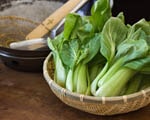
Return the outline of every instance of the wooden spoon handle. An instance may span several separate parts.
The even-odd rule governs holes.
[[[26,39],[30,39],[43,37],[45,35],[61,21],[65,16],[69,13],[79,4],[84,4],[89,0],[70,0],[67,2],[62,6],[58,9],[46,19],[37,27],[31,32],[26,36]]]

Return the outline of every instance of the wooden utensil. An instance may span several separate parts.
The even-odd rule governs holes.
[[[49,31],[50,33],[50,30],[56,26],[63,18],[75,8],[76,8],[77,5],[78,7],[79,8],[89,0],[70,0],[63,5],[63,6],[58,9],[46,19],[37,27],[30,33],[26,36],[26,39],[40,38],[47,34]]]
[[[56,31],[62,26],[65,20],[64,21],[64,17],[69,13],[71,13],[75,12],[83,6],[88,0],[69,0],[68,2],[63,5],[63,6],[58,9],[46,19],[42,23],[26,36],[26,39],[28,40],[25,40],[17,42],[10,43],[10,48],[17,49],[26,50],[24,49],[31,50],[35,50],[41,47],[43,47],[45,50],[46,43],[47,45],[45,38],[40,38],[42,37],[47,34],[47,33],[51,31],[51,35],[53,38],[56,34]]]

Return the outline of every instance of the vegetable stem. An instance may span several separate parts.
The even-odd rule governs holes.
[[[57,56],[55,56],[56,61],[55,62],[55,67],[56,69],[55,74],[55,78],[57,82],[60,86],[65,87],[66,77],[66,72],[62,62],[58,54]]]
[[[94,96],[96,93],[96,91],[98,86],[98,82],[100,79],[100,77],[101,79],[106,72],[107,72],[108,68],[108,63],[106,63],[103,69],[102,68],[102,72],[101,70],[100,72],[93,81],[91,85],[91,92]]]
[[[87,76],[87,65],[85,64],[80,64],[79,72],[78,73],[77,86],[77,91],[76,92],[81,94],[85,94],[87,90],[88,85]]]
[[[69,91],[73,92],[73,70],[71,68],[68,72],[66,80],[66,89],[71,90]]]
[[[109,68],[109,69],[103,77],[99,80],[98,84],[99,88],[101,86],[110,79],[111,79],[112,76],[120,69],[124,62],[124,60],[125,59],[121,58],[115,62],[112,66],[112,67]]]
[[[124,94],[126,95],[131,94],[138,91],[142,78],[142,77],[141,73],[140,75],[137,75],[133,77],[134,78],[130,80],[127,86],[128,86]]]
[[[126,84],[132,77],[136,72],[134,70],[124,67],[122,68],[113,75],[109,80],[109,81],[106,82],[100,87],[99,88],[96,92],[96,96],[104,96],[108,97],[115,96],[119,95],[120,93],[123,89]]]

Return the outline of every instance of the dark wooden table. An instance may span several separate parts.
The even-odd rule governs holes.
[[[2,64],[0,60],[0,120],[149,120],[150,116],[150,105],[137,111],[136,111],[126,114],[111,116],[98,116],[86,113],[73,108],[66,105],[59,100],[52,92],[43,77],[42,73],[31,73],[19,72],[11,69]]]

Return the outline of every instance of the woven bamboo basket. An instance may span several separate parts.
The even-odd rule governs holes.
[[[54,69],[52,58],[52,54],[50,53],[47,57],[44,62],[43,68],[43,72],[45,79],[53,92],[61,101],[70,106],[80,110],[83,111],[93,114],[98,115],[113,115],[126,113],[137,110],[143,107],[148,105],[150,102],[150,88],[148,88],[146,89],[133,94],[123,96],[111,97],[100,97],[86,96],[84,95],[71,92],[66,89],[61,87],[53,81]]]

